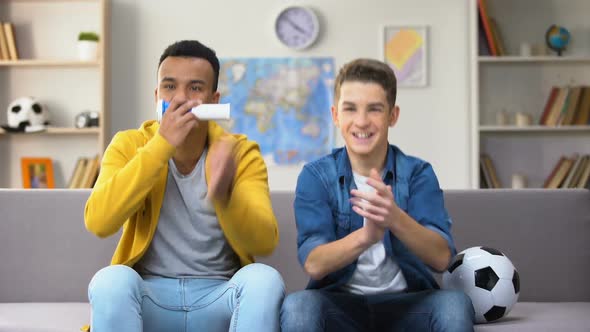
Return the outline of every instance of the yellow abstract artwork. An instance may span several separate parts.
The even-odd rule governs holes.
[[[426,65],[427,53],[426,44],[427,40],[426,35],[426,27],[399,27],[387,26],[384,28],[383,51],[383,57],[385,62],[391,66],[395,73],[400,87],[426,86],[427,70]]]

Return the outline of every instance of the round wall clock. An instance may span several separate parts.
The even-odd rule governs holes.
[[[315,12],[310,8],[302,6],[291,6],[282,10],[277,17],[275,21],[275,32],[279,40],[288,47],[297,50],[301,50],[309,47],[316,41],[319,35],[320,28],[319,21]]]

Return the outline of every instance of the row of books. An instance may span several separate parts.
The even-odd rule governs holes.
[[[489,12],[486,0],[478,0],[478,39],[479,55],[484,55],[501,56],[506,55],[504,44],[498,28],[498,25],[493,17],[489,16]]]
[[[544,183],[544,188],[590,188],[590,154],[583,155],[575,154],[569,157],[567,156],[561,156],[551,173]]]
[[[100,158],[98,155],[95,157],[88,158],[86,157],[82,157],[77,160],[76,165],[73,172],[68,184],[68,188],[72,189],[79,188],[92,188],[98,176],[100,164]]]
[[[539,124],[549,126],[576,125],[590,125],[590,86],[567,86],[563,87],[553,86],[547,99]]]
[[[18,60],[19,58],[15,40],[14,31],[12,23],[8,22],[4,23],[0,22],[0,61],[5,60]]]
[[[567,188],[586,188],[590,189],[590,154],[582,155],[577,153],[571,156],[561,156],[549,175],[544,182],[543,187],[548,189]],[[484,153],[480,155],[480,188],[502,188],[502,186],[491,158],[488,154]]]

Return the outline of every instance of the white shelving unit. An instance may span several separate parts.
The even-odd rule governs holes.
[[[11,67],[100,67],[101,63],[98,61],[88,61],[66,60],[57,60],[47,59],[48,60],[39,59],[41,60],[25,59],[14,61],[0,60],[0,66]]]
[[[554,56],[478,56],[478,61],[481,63],[536,63],[540,62],[549,63],[574,63],[579,62],[586,63],[590,63],[590,56],[564,56],[560,57]]]
[[[14,99],[25,96],[33,96],[48,108],[51,123],[46,131],[39,133],[7,133],[0,129],[0,188],[22,188],[22,179],[20,161],[22,157],[52,157],[56,187],[66,187],[78,157],[91,157],[104,151],[109,133],[109,62],[109,0],[0,0],[0,21],[13,23],[19,60],[14,61],[0,60],[0,123],[5,125],[7,107]],[[80,31],[95,31],[100,37],[97,61],[77,61],[77,36]],[[74,127],[75,114],[91,110],[100,112],[100,127],[80,129]]]
[[[496,19],[508,56],[479,56],[478,51],[478,13],[477,0],[470,0],[470,8],[471,96],[470,100],[472,137],[471,152],[471,182],[473,188],[479,188],[479,157],[482,152],[491,156],[502,186],[509,188],[512,175],[518,173],[527,177],[529,187],[541,187],[560,157],[566,155],[590,153],[590,126],[570,126],[550,127],[538,125],[547,99],[552,86],[590,85],[590,30],[590,22],[586,17],[590,10],[590,0],[487,0],[489,15]],[[551,51],[545,56],[519,56],[520,43],[526,43],[540,45],[544,43],[545,32],[552,23],[564,26],[571,32],[571,43],[563,56],[559,57]],[[513,117],[518,111],[532,115],[532,126],[515,127]],[[496,125],[496,114],[503,111],[512,117],[511,125],[501,126]]]

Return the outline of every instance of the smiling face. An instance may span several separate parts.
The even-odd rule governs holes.
[[[388,143],[388,128],[394,126],[398,119],[399,109],[393,105],[389,105],[386,93],[380,84],[372,82],[356,81],[345,81],[341,84],[336,104],[332,108],[332,116],[334,124],[339,128],[345,142],[350,161],[383,161],[386,155]]]

